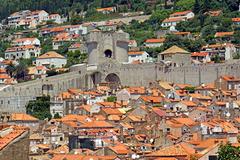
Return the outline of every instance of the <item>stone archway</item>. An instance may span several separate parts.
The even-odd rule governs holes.
[[[110,49],[107,49],[107,51],[106,49],[104,53],[106,58],[111,58],[113,53],[112,52]]]
[[[107,75],[105,79],[105,81],[110,83],[121,84],[121,83],[120,79],[118,75],[114,73],[111,73]]]

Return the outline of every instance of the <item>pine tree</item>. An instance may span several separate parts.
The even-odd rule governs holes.
[[[196,15],[197,14],[200,12],[201,8],[199,1],[200,0],[195,0],[195,2],[193,11]]]

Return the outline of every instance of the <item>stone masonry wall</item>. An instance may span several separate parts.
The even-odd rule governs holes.
[[[120,79],[122,86],[148,86],[152,82],[159,80],[172,82],[177,83],[184,83],[191,84],[196,86],[205,83],[210,83],[217,79],[220,75],[232,75],[240,78],[240,61],[236,60],[228,63],[221,64],[199,65],[195,65],[180,67],[171,68],[159,63],[149,63],[136,65],[130,64],[116,64],[116,62],[112,62],[106,63],[98,66],[96,72],[102,73],[102,82],[109,73],[115,73]],[[79,67],[75,67],[73,71],[68,73],[50,77],[44,79],[36,80],[31,81],[10,86],[5,88],[0,91],[0,110],[3,112],[25,112],[25,106],[29,100],[35,99],[37,96],[41,96],[43,93],[43,85],[51,85],[52,90],[48,90],[48,94],[53,96],[58,94],[62,91],[65,91],[69,88],[80,88],[84,89],[93,87],[93,85],[89,85],[89,78],[92,73],[88,71],[86,65],[80,65]]]
[[[0,152],[0,160],[28,160],[29,158],[29,142],[30,144],[29,137],[29,133],[27,130],[26,132],[21,135],[21,136],[17,138],[9,144],[3,149]]]

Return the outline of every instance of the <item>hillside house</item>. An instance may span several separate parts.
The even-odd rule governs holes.
[[[224,90],[233,90],[237,89],[240,84],[240,78],[239,78],[232,76],[227,75],[223,76],[220,76],[215,82],[215,84],[216,88]]]
[[[38,57],[37,56],[36,62],[36,66],[45,66],[49,68],[60,68],[64,67],[67,63],[67,59],[63,56],[53,51],[49,51],[51,52],[48,52]]]
[[[100,8],[96,9],[96,11],[104,14],[109,14],[115,12],[116,12],[116,7],[108,7],[106,8]]]
[[[41,44],[39,39],[37,38],[18,38],[20,39],[16,39],[12,41],[12,46],[24,46],[29,45],[40,46]]]
[[[165,19],[162,23],[161,26],[164,27],[175,27],[177,24],[178,23],[182,21],[186,21],[190,19],[194,18],[195,14],[191,11],[190,10],[188,11],[176,12],[170,15],[170,17]]]
[[[53,46],[53,50],[58,50],[61,45],[62,47],[65,43],[73,41],[79,37],[79,35],[77,34],[71,35],[73,34],[65,33],[60,33],[56,35],[53,39],[52,46]]]
[[[36,57],[40,55],[41,51],[41,48],[39,47],[37,47],[33,45],[26,45],[24,46],[20,46],[7,48],[7,50],[5,52],[5,59],[10,60],[18,60],[22,58],[24,59],[28,59],[32,57]]]
[[[232,21],[234,25],[240,25],[240,18],[239,17],[237,18],[232,18]]]
[[[211,62],[211,57],[210,59],[209,53],[205,52],[193,52],[192,54],[191,52],[191,57],[194,63],[206,63]]]
[[[214,58],[217,54],[219,56],[221,60],[229,60],[233,59],[233,57],[236,53],[237,51],[235,45],[230,43],[225,43],[223,44],[215,44],[207,45],[202,47],[202,52],[207,52],[209,54],[210,58]]]
[[[144,51],[131,51],[129,52],[128,53],[128,62],[131,63],[135,61],[139,61],[140,63],[144,63],[152,61],[151,60],[151,59],[148,53]]]
[[[165,38],[161,38],[157,39],[149,39],[145,40],[144,45],[149,48],[153,48],[160,47],[162,46],[165,40]]]

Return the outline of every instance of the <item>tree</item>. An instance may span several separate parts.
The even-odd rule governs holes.
[[[220,63],[221,61],[221,59],[219,55],[215,55],[212,59],[213,62],[214,60],[214,63]]]
[[[12,63],[6,67],[6,72],[12,77],[14,73],[14,72],[16,69],[15,65],[13,65]]]
[[[232,42],[235,44],[240,44],[240,30],[238,30],[234,32],[234,40]]]
[[[114,96],[111,96],[107,97],[107,102],[116,102],[117,98]]]
[[[74,25],[81,24],[83,21],[82,17],[77,15],[75,15],[71,17],[70,22],[73,26]]]
[[[61,117],[58,112],[54,114],[54,119],[60,119]]]
[[[195,87],[185,87],[184,90],[188,91],[190,93],[194,93],[195,91]]]
[[[50,111],[50,97],[48,96],[42,96],[44,97],[39,97],[35,100],[29,101],[29,102],[26,107],[27,113],[34,116],[35,117],[41,120],[43,120],[47,118],[48,120],[52,118]]]
[[[25,79],[28,73],[27,65],[23,62],[20,61],[18,65],[16,67],[13,73],[14,77],[19,81],[20,79],[20,81],[24,81],[27,79]]]
[[[59,73],[54,70],[47,70],[46,74],[47,74],[48,77],[57,75]]]
[[[42,54],[50,51],[53,50],[52,45],[52,38],[50,37],[46,37],[46,38],[41,40],[41,48],[42,46],[41,52]]]
[[[226,145],[222,145],[219,147],[218,154],[218,159],[221,160],[239,160],[240,154],[240,147],[235,147],[230,145],[232,144],[227,143]]]
[[[239,1],[235,0],[225,0],[225,2],[227,5],[229,10],[232,11],[237,11],[239,8]]]
[[[73,65],[82,63],[87,57],[87,54],[86,53],[82,53],[78,50],[74,51],[71,51],[67,53],[67,67],[69,67]]]
[[[68,50],[69,46],[70,48],[71,42],[66,42],[61,46],[60,46],[57,52],[58,53],[62,55],[63,55],[67,54]]]
[[[158,28],[155,29],[157,29],[160,27],[157,25],[159,24],[170,15],[171,11],[169,10],[157,10],[153,12],[149,20],[149,23],[154,26],[156,26],[154,27],[158,26]]]
[[[191,10],[193,7],[195,3],[195,1],[193,0],[180,0],[176,2],[176,8],[180,10]]]
[[[196,15],[197,14],[200,12],[201,8],[199,1],[200,0],[195,0],[193,11]]]

